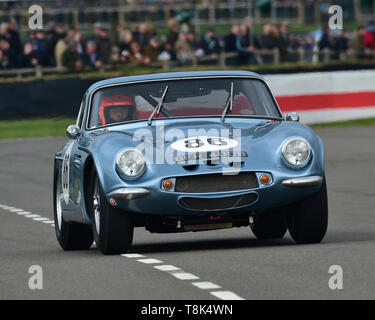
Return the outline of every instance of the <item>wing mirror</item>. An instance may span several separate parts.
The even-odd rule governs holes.
[[[299,122],[299,114],[296,112],[291,112],[287,114],[286,117],[286,121],[290,121]]]
[[[80,130],[78,126],[76,125],[69,125],[67,129],[66,130],[67,136],[72,139],[76,139],[80,134]]]

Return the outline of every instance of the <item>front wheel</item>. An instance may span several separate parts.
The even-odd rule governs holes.
[[[57,189],[58,172],[56,169],[54,180],[54,212],[55,230],[57,239],[59,243],[63,250],[86,250],[90,248],[93,242],[93,234],[91,226],[86,224],[65,221],[63,217],[63,213],[61,205],[61,202],[64,201],[62,195],[58,194]]]
[[[272,210],[268,210],[253,217],[253,222],[254,223],[250,224],[251,229],[256,237],[261,240],[276,239],[281,239],[285,234],[287,230],[286,219],[284,214],[281,210],[273,209]]]
[[[95,241],[99,250],[104,254],[116,254],[125,253],[130,248],[133,238],[133,232],[134,230],[130,214],[112,206],[108,201],[102,189],[95,169],[92,169],[91,182],[88,187],[89,191],[86,199],[92,220],[92,224]]]
[[[326,234],[328,223],[328,206],[326,182],[324,177],[320,190],[308,198],[296,204],[292,205],[288,208],[288,226],[289,232],[294,240],[298,243],[320,243]]]

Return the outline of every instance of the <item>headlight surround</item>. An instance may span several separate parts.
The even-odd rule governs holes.
[[[284,142],[282,149],[282,153],[287,163],[295,167],[302,167],[306,165],[310,159],[312,154],[311,147],[305,139],[301,138],[292,138]]]
[[[116,160],[116,167],[125,178],[136,178],[143,174],[145,170],[146,166],[146,162],[144,156],[139,150],[135,149],[127,149],[122,151],[117,155]]]

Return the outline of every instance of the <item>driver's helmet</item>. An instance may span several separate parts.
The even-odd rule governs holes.
[[[101,125],[105,125],[114,123],[127,121],[134,120],[135,111],[135,107],[134,98],[127,96],[116,96],[114,97],[106,97],[102,98],[101,103],[99,109],[99,120]],[[113,116],[116,112],[113,110],[122,111],[121,113],[125,118],[114,118]]]

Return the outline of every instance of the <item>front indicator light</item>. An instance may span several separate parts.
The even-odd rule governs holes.
[[[265,185],[269,184],[271,180],[270,176],[267,174],[262,174],[260,177],[260,182]]]

